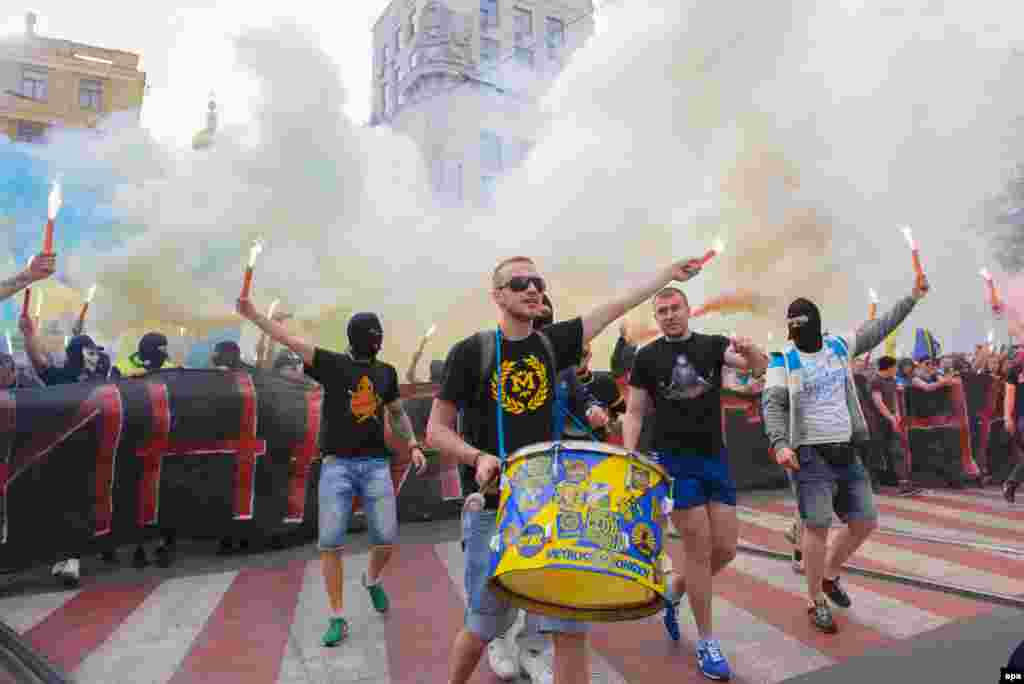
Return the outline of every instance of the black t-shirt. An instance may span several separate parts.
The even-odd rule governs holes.
[[[475,447],[499,457],[497,421],[497,399],[499,382],[502,389],[505,457],[510,456],[523,446],[552,440],[554,424],[553,412],[557,374],[578,361],[582,353],[583,335],[582,318],[577,318],[547,326],[543,331],[550,341],[555,355],[556,368],[552,368],[545,345],[536,333],[517,341],[501,338],[501,373],[496,369],[497,351],[484,374],[487,381],[481,406],[481,349],[479,336],[474,335],[456,344],[447,357],[445,378],[438,398],[456,404],[464,413],[464,419],[472,426],[465,438]],[[462,468],[463,491],[468,494],[478,489],[472,469]],[[488,497],[488,508],[496,505],[497,497]]]
[[[323,416],[325,426],[321,447],[322,454],[344,457],[388,456],[390,452],[385,438],[384,419],[384,406],[400,398],[397,370],[389,364],[377,360],[372,363],[355,361],[349,354],[340,354],[316,347],[312,365],[305,365],[304,372],[323,386],[324,395]]]
[[[1015,386],[1016,390],[1014,412],[1014,419],[1019,420],[1024,414],[1024,389],[1021,388],[1024,383],[1024,365],[1016,365],[1010,369],[1007,376],[1006,383]]]
[[[717,457],[723,451],[721,397],[723,357],[731,342],[727,337],[692,332],[686,340],[672,341],[661,338],[642,348],[637,354],[630,381],[631,386],[645,390],[654,402],[654,428],[651,448],[655,451],[692,451],[704,456]]]
[[[93,379],[91,375],[82,368],[77,373],[66,367],[50,365],[42,369],[38,374],[41,380],[48,386],[52,386],[66,384],[72,384]]]

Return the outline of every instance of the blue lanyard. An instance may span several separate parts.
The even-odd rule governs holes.
[[[496,371],[498,374],[497,418],[498,443],[499,453],[499,459],[503,464],[506,458],[503,424],[503,388],[502,365],[501,340],[501,332],[500,325],[496,331]]]

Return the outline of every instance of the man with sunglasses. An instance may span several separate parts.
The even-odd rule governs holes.
[[[871,440],[865,415],[860,403],[851,369],[851,360],[875,348],[906,319],[918,301],[929,292],[928,280],[922,277],[916,282],[911,295],[898,302],[892,310],[865,325],[855,333],[840,336],[823,333],[820,311],[814,303],[802,298],[791,303],[787,315],[790,343],[781,352],[772,354],[763,396],[765,428],[777,462],[789,470],[795,483],[802,528],[802,549],[808,592],[808,616],[814,627],[827,634],[839,631],[825,597],[842,608],[848,608],[852,601],[839,582],[839,570],[878,526],[871,484],[854,444]],[[847,524],[827,544],[833,511]]]
[[[498,329],[475,334],[455,345],[447,357],[445,381],[434,403],[427,430],[428,442],[476,471],[470,488],[477,490],[467,498],[462,521],[465,556],[465,587],[468,599],[464,625],[457,635],[451,652],[449,684],[463,684],[470,679],[488,642],[506,631],[516,615],[510,605],[496,597],[487,586],[491,538],[494,534],[498,504],[497,489],[502,460],[527,445],[550,441],[553,431],[554,385],[558,373],[578,362],[585,345],[611,324],[674,280],[687,281],[700,272],[700,259],[681,260],[658,271],[644,282],[584,316],[546,326],[541,337],[533,325],[541,310],[546,284],[531,258],[515,257],[499,262],[492,275],[491,296],[499,312]],[[554,680],[557,684],[590,683],[585,624],[571,620],[529,616],[539,632],[550,634],[554,645]],[[475,417],[473,433],[466,440],[455,430],[459,408]],[[482,373],[483,345],[493,341],[500,352]]]

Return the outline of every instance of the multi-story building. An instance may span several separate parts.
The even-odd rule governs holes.
[[[138,69],[140,57],[136,54],[41,36],[35,32],[36,16],[30,12],[26,17],[26,29],[23,35],[0,37],[0,132],[15,140],[33,142],[45,140],[47,129],[54,127],[94,128],[104,115],[119,112],[132,112],[138,121],[146,89],[146,75]]]
[[[445,206],[490,206],[500,177],[520,164],[528,155],[541,120],[536,99],[562,68],[573,50],[593,32],[593,0],[391,0],[373,28],[371,125],[390,125],[415,140],[429,169],[436,196]]]

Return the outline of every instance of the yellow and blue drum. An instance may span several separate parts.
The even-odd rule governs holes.
[[[551,442],[524,447],[508,458],[501,480],[501,495],[496,534],[491,542],[490,582],[493,590],[510,603],[536,614],[595,622],[633,620],[652,615],[664,608],[664,577],[661,564],[664,539],[660,521],[669,502],[670,484],[668,474],[651,459],[613,445],[588,442]]]

